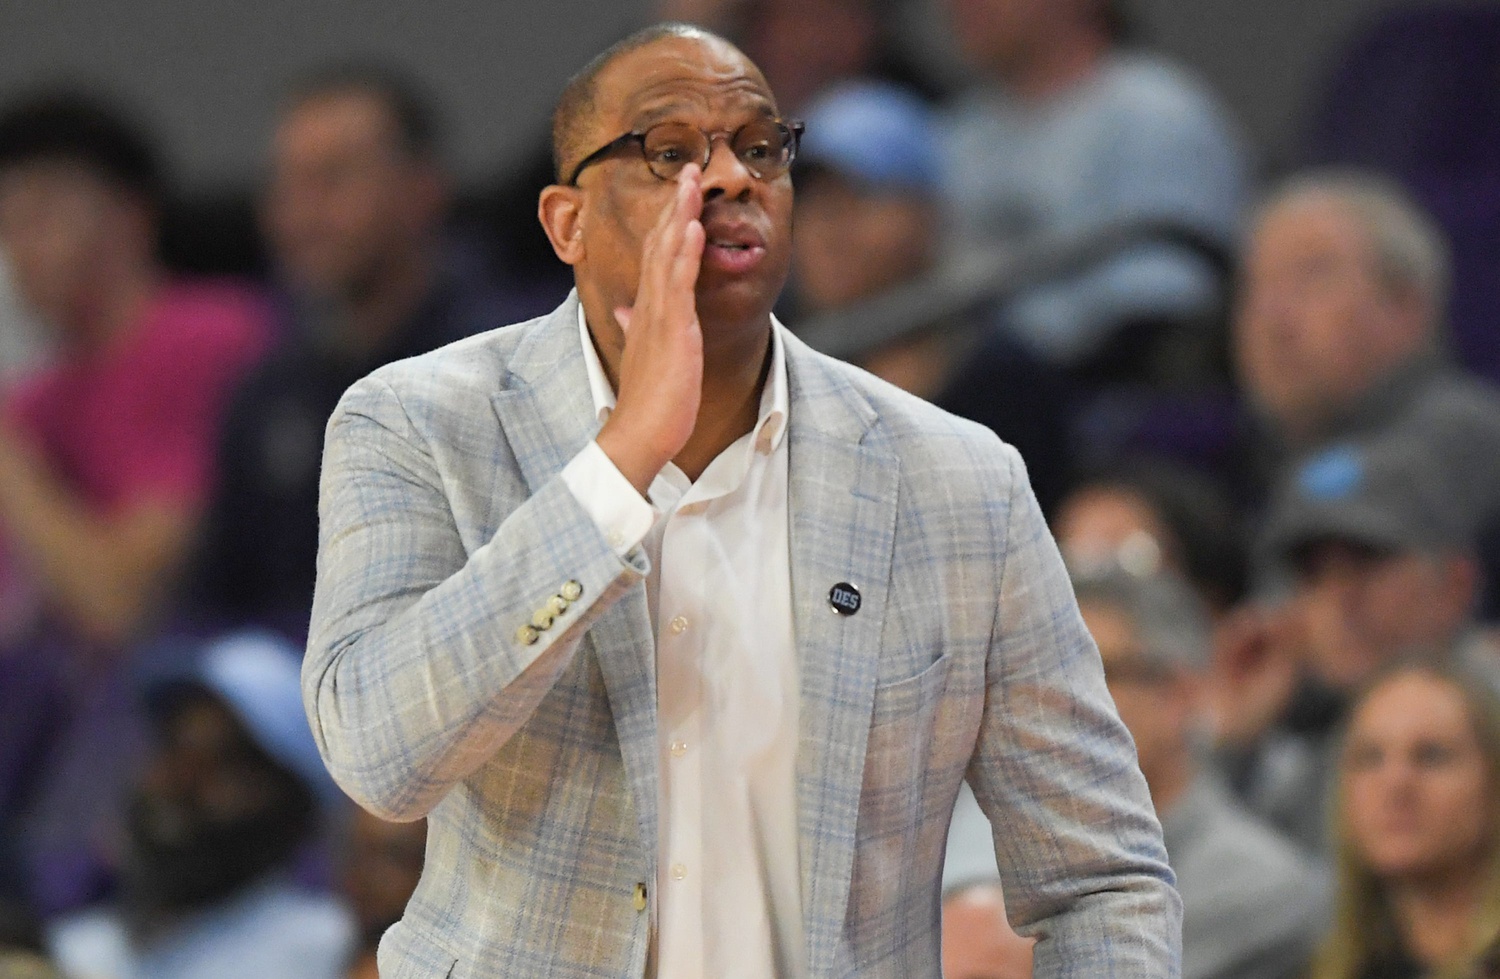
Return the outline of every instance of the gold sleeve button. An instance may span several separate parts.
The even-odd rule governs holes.
[[[555,595],[547,600],[546,607],[554,616],[561,616],[568,610],[571,603],[559,595]]]
[[[570,580],[562,586],[559,593],[561,598],[570,603],[578,600],[583,595],[583,586],[577,580]]]
[[[643,912],[647,909],[647,888],[645,882],[639,882],[635,885],[633,899],[633,905],[636,911]]]
[[[515,635],[517,641],[523,645],[533,645],[539,640],[539,632],[530,625],[523,625],[517,631]]]
[[[530,626],[540,631],[545,631],[552,625],[555,618],[551,612],[544,608],[536,610],[533,614],[530,621]]]

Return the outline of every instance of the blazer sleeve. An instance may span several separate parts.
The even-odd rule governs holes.
[[[327,426],[320,494],[320,544],[309,643],[302,674],[304,702],[324,762],[343,790],[372,813],[395,821],[424,817],[453,786],[479,768],[519,730],[565,670],[588,627],[645,574],[644,559],[620,558],[559,476],[554,476],[505,517],[489,541],[466,554],[431,448],[414,427],[396,392],[377,373],[347,391]],[[551,598],[582,590],[534,641],[521,629]]]
[[[1181,907],[1153,808],[1129,734],[1118,717],[1105,683],[1097,649],[1083,624],[1062,561],[1030,489],[1019,457],[1011,448],[1011,490],[998,605],[987,665],[985,704],[978,745],[968,776],[978,802],[990,819],[1011,921],[1022,934],[1036,936],[1035,979],[1114,977],[1118,979],[1167,979],[1180,975]]]

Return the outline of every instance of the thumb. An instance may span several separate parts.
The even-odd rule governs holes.
[[[614,313],[615,318],[623,333],[628,333],[631,323],[633,312],[632,308],[623,306],[615,308]]]

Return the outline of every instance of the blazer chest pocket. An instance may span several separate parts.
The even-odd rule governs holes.
[[[879,781],[890,779],[914,779],[920,772],[927,754],[933,725],[944,694],[952,657],[944,654],[916,675],[876,687],[867,750],[866,785],[870,784],[872,775]]]

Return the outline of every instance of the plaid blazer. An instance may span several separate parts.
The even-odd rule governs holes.
[[[645,558],[620,559],[558,475],[597,431],[577,331],[577,295],[547,316],[384,367],[350,388],[328,423],[321,489],[318,580],[302,686],[312,729],[333,776],[358,803],[389,820],[429,819],[427,866],[403,919],[382,940],[379,968],[386,979],[642,976],[653,926],[637,887],[657,879],[657,760],[653,635],[644,597]],[[800,872],[811,977],[938,977],[940,881],[947,826],[961,779],[967,778],[992,822],[1011,915],[1021,929],[1045,935],[1036,949],[1036,977],[1163,979],[1179,975],[1180,907],[1145,784],[1017,453],[993,436],[788,337],[791,579],[802,697],[797,780]],[[569,582],[582,594],[529,646],[517,630]],[[853,582],[863,595],[857,615],[831,614],[830,586]]]

